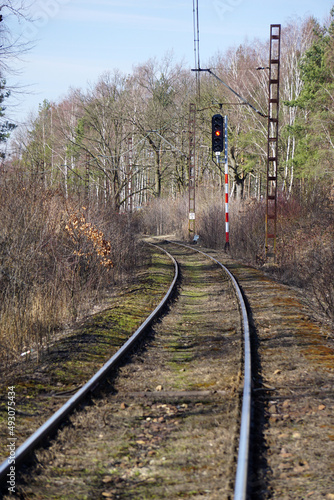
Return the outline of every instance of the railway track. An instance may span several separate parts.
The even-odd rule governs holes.
[[[168,292],[157,308],[121,349],[28,440],[16,451],[16,464],[22,462],[64,419],[70,413],[91,394],[122,357],[127,354],[166,304],[179,279],[179,297],[159,326],[155,326],[147,345],[133,359],[131,363],[125,364],[110,390],[97,396],[92,407],[87,407],[71,417],[72,426],[65,428],[50,449],[36,451],[39,471],[49,468],[44,464],[57,462],[60,456],[68,460],[61,451],[52,451],[71,442],[71,454],[77,465],[80,452],[75,443],[87,442],[85,450],[91,449],[92,455],[107,428],[114,426],[110,411],[118,424],[115,429],[116,437],[109,432],[108,442],[117,443],[115,447],[118,451],[112,467],[107,457],[102,458],[107,451],[101,451],[101,464],[105,462],[112,475],[105,474],[95,492],[85,493],[86,485],[74,498],[114,498],[154,498],[158,491],[159,498],[172,498],[174,494],[194,492],[214,498],[231,497],[236,483],[236,498],[244,498],[247,479],[244,472],[247,462],[249,415],[247,419],[245,441],[241,454],[242,466],[238,465],[239,479],[235,482],[236,469],[235,464],[239,438],[240,389],[243,367],[241,362],[242,344],[242,324],[247,317],[240,318],[238,300],[235,294],[236,283],[228,273],[206,255],[185,247],[173,246],[173,252],[181,266],[181,277],[178,276],[178,267],[174,259],[175,276]],[[122,448],[128,447],[127,455],[134,445],[145,466],[135,468],[130,460],[129,471],[137,470],[139,480],[130,479],[129,484],[118,488],[117,457],[123,457]],[[29,480],[28,493],[24,493],[26,486],[19,486],[20,495],[42,495],[41,491],[49,491],[52,499],[52,489],[47,472],[44,485],[40,472],[37,480]],[[174,459],[170,458],[170,465],[166,467],[168,462],[166,449],[175,439],[183,451],[173,449],[172,456],[176,455],[179,463],[174,471]],[[209,476],[207,484],[202,483],[208,469],[217,468],[217,477],[214,486]],[[92,420],[104,423],[97,437],[92,439],[93,430],[89,424]],[[59,466],[51,465],[49,472],[55,471],[55,485],[59,490]],[[0,473],[3,480],[8,472],[8,465],[3,464]],[[153,477],[147,477],[147,464],[151,465]],[[205,447],[209,439],[210,444],[203,457],[200,448]],[[74,428],[79,430],[70,439],[66,436]],[[124,426],[131,428],[131,436],[125,435]],[[108,481],[113,484],[113,488],[102,488]],[[161,470],[164,470],[165,480],[158,479]],[[139,433],[133,444],[135,428]],[[68,486],[66,478],[61,474],[64,484]],[[22,485],[29,476],[30,471],[23,479]],[[138,486],[143,490],[138,497]],[[123,438],[119,442],[119,431]]]
[[[310,312],[296,292],[265,277],[261,272],[241,265],[216,252],[198,253],[196,249],[165,242],[161,246],[172,254],[178,262],[179,274],[173,301],[164,306],[164,315],[149,328],[149,332],[125,358],[115,371],[109,364],[106,382],[97,387],[97,379],[89,391],[89,404],[83,399],[80,410],[71,413],[69,425],[60,430],[50,447],[35,449],[35,464],[33,468],[24,468],[16,489],[20,498],[82,498],[141,499],[159,498],[257,499],[334,499],[333,483],[334,457],[331,445],[334,425],[333,416],[334,347],[330,333],[312,319]],[[222,259],[237,278],[247,299],[247,307],[250,312],[252,347],[248,345],[247,328],[235,284],[228,273],[217,264]],[[253,400],[253,442],[249,452],[251,379]],[[251,348],[253,375],[249,376]]]

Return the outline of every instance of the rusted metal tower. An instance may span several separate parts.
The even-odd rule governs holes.
[[[267,166],[267,189],[266,208],[265,231],[265,252],[267,262],[276,262],[276,243],[277,221],[277,184],[278,162],[278,137],[279,115],[279,90],[280,68],[281,24],[275,24],[270,26],[270,45],[269,68],[269,92],[268,115],[268,143]]]
[[[194,237],[196,233],[195,231],[196,227],[195,220],[195,136],[196,114],[196,107],[194,103],[190,103],[189,110],[189,157],[188,161],[189,167],[189,238]]]
[[[132,169],[133,161],[133,144],[132,137],[129,137],[127,143],[126,164],[126,194],[127,212],[132,214],[133,208],[133,185],[132,187],[133,175]]]

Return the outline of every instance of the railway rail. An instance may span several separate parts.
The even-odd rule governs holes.
[[[28,439],[16,450],[15,461],[17,467],[44,441],[47,436],[53,435],[61,423],[89,395],[93,393],[96,388],[127,353],[132,350],[134,345],[161,312],[165,307],[178,282],[178,264],[173,256],[160,246],[159,248],[168,254],[173,263],[175,271],[174,277],[167,293],[159,305],[115,355],[77,392],[50,418]],[[208,255],[200,252],[204,258],[213,260],[228,276],[238,297],[240,308],[242,312],[242,320],[245,337],[245,375],[243,395],[243,411],[241,419],[241,436],[239,448],[239,454],[235,485],[235,499],[241,499],[246,498],[249,442],[250,402],[250,362],[249,329],[246,310],[242,295],[233,276],[222,264]],[[0,478],[2,482],[7,478],[10,468],[10,463],[8,459],[0,466]],[[183,246],[189,252],[194,253],[194,249]],[[208,398],[211,393],[200,391],[202,397],[205,393]],[[182,398],[186,394],[181,391]]]
[[[215,262],[229,277],[235,290],[238,299],[242,317],[242,321],[244,341],[244,371],[243,394],[243,398],[240,431],[239,446],[237,468],[234,493],[234,500],[246,499],[247,492],[249,465],[250,436],[251,414],[251,357],[250,330],[246,304],[240,288],[233,274],[220,262],[212,256],[199,250],[198,251]]]
[[[178,279],[178,265],[174,258],[166,251],[174,266],[174,277],[170,286],[162,300],[154,310],[127,341],[124,344],[94,376],[81,388],[50,418],[29,438],[16,450],[15,457],[15,463],[18,467],[28,455],[33,450],[48,436],[52,434],[72,411],[91,393],[95,390],[108,374],[133,347],[143,333],[159,315],[162,311],[174,290]],[[0,482],[5,480],[10,470],[11,460],[5,460],[0,467]]]

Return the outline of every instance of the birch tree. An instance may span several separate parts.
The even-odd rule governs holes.
[[[281,102],[283,103],[282,110],[282,135],[285,145],[284,157],[282,157],[282,162],[284,166],[282,189],[290,195],[291,194],[294,178],[294,172],[296,145],[298,140],[297,131],[295,126],[299,111],[297,107],[289,105],[300,97],[303,87],[303,82],[300,67],[300,63],[305,53],[311,45],[314,37],[313,31],[315,26],[315,21],[311,17],[302,22],[300,20],[289,23],[282,31],[282,53],[283,53],[281,69]]]

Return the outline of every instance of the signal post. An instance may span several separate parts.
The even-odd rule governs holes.
[[[228,171],[228,123],[227,116],[223,117],[221,114],[217,114],[212,117],[212,153],[215,153],[218,166],[220,167],[220,163],[221,153],[224,153],[225,173],[225,251],[228,251],[230,247],[229,240],[229,218],[228,205],[229,191],[228,186],[229,182]]]

